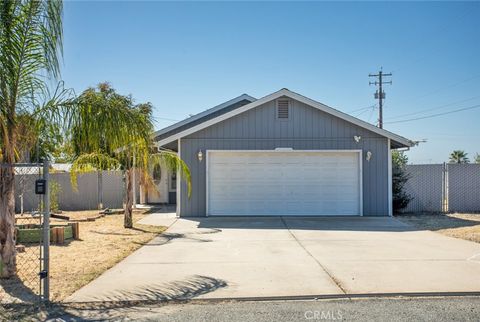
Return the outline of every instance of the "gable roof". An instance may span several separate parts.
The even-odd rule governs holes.
[[[153,135],[155,141],[160,141],[171,136],[208,120],[224,114],[233,110],[240,107],[256,101],[256,98],[246,94],[241,95],[207,110],[204,111],[172,125],[157,131]]]
[[[186,127],[181,129],[175,133],[168,133],[168,135],[160,137],[156,140],[158,145],[161,146],[198,131],[210,126],[259,106],[273,100],[283,97],[287,97],[298,101],[324,112],[337,117],[351,123],[392,140],[392,144],[395,148],[406,147],[410,147],[414,145],[414,143],[408,139],[388,131],[377,127],[369,123],[359,119],[304,96],[285,88],[247,104],[221,114],[212,118],[192,124],[189,123]],[[216,110],[219,106],[212,108]],[[176,125],[175,123],[172,127]]]

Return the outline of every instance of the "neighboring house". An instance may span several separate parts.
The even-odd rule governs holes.
[[[175,174],[165,175],[159,167],[154,171],[159,193],[150,190],[141,193],[141,203],[177,203],[177,215],[182,216],[259,216],[282,215],[300,216],[319,215],[351,215],[384,216],[392,215],[391,149],[405,148],[414,145],[408,139],[382,129],[286,89],[282,89],[258,100],[248,95],[241,96],[168,127],[155,133],[155,141],[159,148],[175,150],[190,168],[192,177],[192,195],[188,197],[185,182],[178,186]]]

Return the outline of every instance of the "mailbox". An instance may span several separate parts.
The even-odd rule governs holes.
[[[35,194],[37,194],[42,195],[46,193],[46,180],[44,179],[37,179],[35,182]]]

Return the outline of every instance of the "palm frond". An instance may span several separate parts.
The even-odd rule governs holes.
[[[178,172],[181,179],[185,181],[187,185],[188,197],[190,197],[192,188],[191,179],[191,174],[189,169],[187,165],[176,153],[172,151],[165,150],[160,152],[156,153],[150,155],[150,160],[152,165],[158,164],[160,165],[164,165],[169,171],[174,172]]]
[[[105,154],[99,153],[95,153],[83,154],[76,158],[72,164],[70,176],[72,187],[77,188],[77,182],[78,174],[86,173],[94,171],[109,170],[120,170],[120,164],[117,159]]]

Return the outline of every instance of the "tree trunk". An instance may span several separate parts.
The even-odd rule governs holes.
[[[132,191],[133,187],[132,176],[133,169],[130,169],[126,171],[126,199],[124,213],[124,227],[127,228],[132,228],[133,226],[132,210],[133,200],[133,195]]]
[[[103,210],[103,171],[101,170],[97,170],[97,181],[98,203],[97,207],[99,210]]]
[[[14,170],[13,165],[1,166],[0,164],[0,263],[0,278],[8,278],[14,276],[16,273],[16,257],[15,238],[14,234],[15,228],[15,210],[14,187]]]

